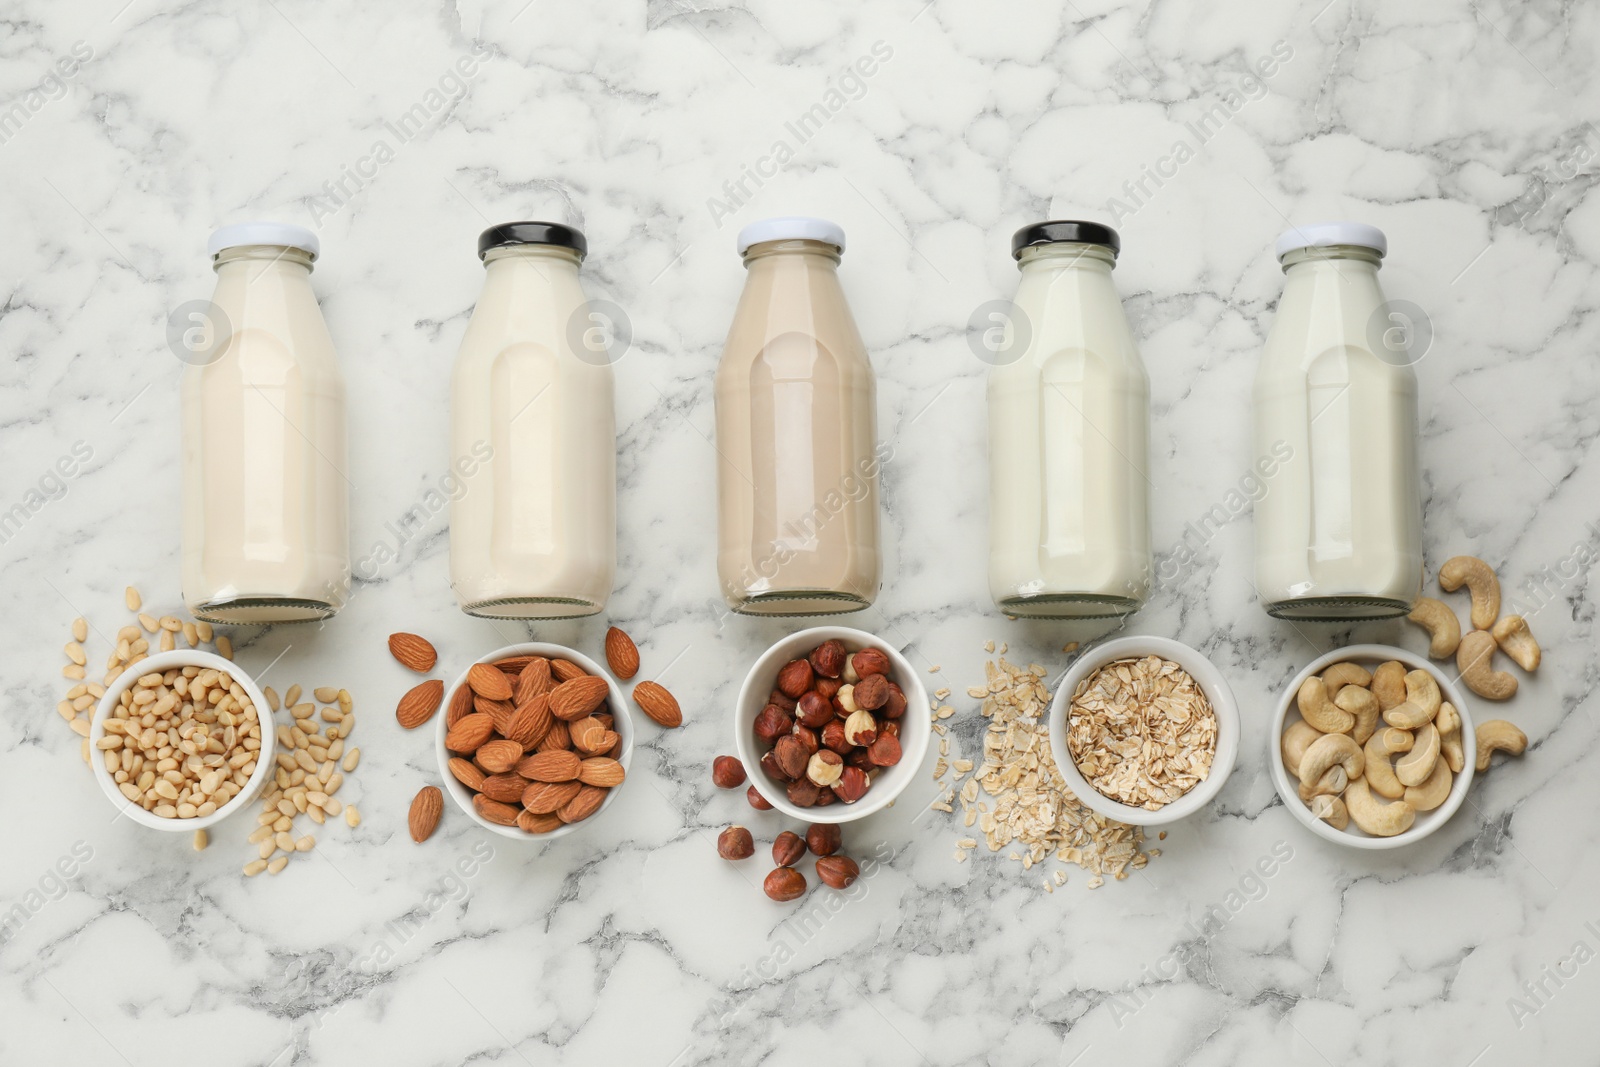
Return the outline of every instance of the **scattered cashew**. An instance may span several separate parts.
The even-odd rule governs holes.
[[[1495,623],[1491,632],[1499,647],[1524,670],[1531,673],[1539,666],[1542,656],[1540,648],[1523,617],[1519,615],[1509,615]]]
[[[1355,780],[1363,774],[1365,759],[1363,751],[1349,736],[1341,733],[1332,733],[1318,739],[1307,750],[1299,763],[1301,785],[1314,786],[1332,767],[1341,766],[1350,780]]]
[[[1476,729],[1477,750],[1475,767],[1478,772],[1487,771],[1494,751],[1504,751],[1511,755],[1521,755],[1526,749],[1527,737],[1519,728],[1505,720],[1493,720],[1478,725]]]
[[[1429,657],[1435,659],[1444,659],[1454,654],[1461,639],[1460,623],[1453,609],[1443,602],[1429,597],[1419,597],[1407,618],[1423,627],[1430,635]]]
[[[1385,837],[1395,836],[1408,830],[1415,821],[1416,809],[1402,799],[1386,805],[1373,796],[1365,779],[1356,779],[1350,783],[1344,795],[1344,800],[1350,817],[1360,829],[1372,836]]]
[[[1481,559],[1468,556],[1456,556],[1446,561],[1440,570],[1438,578],[1441,588],[1448,592],[1456,591],[1463,583],[1468,586],[1471,596],[1470,620],[1476,630],[1489,630],[1499,616],[1500,600],[1500,589],[1498,580],[1492,568]]]
[[[1431,773],[1421,784],[1406,787],[1403,800],[1417,811],[1431,811],[1443,804],[1450,793],[1454,776],[1443,760],[1436,762]]]
[[[1417,732],[1412,750],[1395,762],[1395,775],[1400,782],[1409,787],[1419,786],[1429,778],[1438,762],[1440,751],[1440,733],[1433,722],[1425,723]]]
[[[1321,676],[1327,689],[1329,698],[1336,701],[1339,693],[1347,684],[1365,688],[1371,683],[1371,674],[1364,668],[1354,662],[1338,662],[1325,669]]]
[[[1476,630],[1465,635],[1457,652],[1457,664],[1461,681],[1476,694],[1490,700],[1508,700],[1514,695],[1518,687],[1518,680],[1509,673],[1492,669],[1492,658],[1497,645],[1493,635],[1486,630]]]
[[[1355,684],[1348,684],[1341,687],[1334,702],[1337,707],[1352,714],[1356,720],[1350,734],[1358,745],[1364,745],[1376,728],[1380,712],[1378,700],[1370,691]]]
[[[1355,722],[1355,716],[1333,704],[1329,699],[1326,686],[1320,677],[1313,676],[1306,679],[1298,691],[1298,710],[1305,721],[1324,734],[1341,734],[1352,729]]]
[[[1378,699],[1381,711],[1386,711],[1402,703],[1406,698],[1404,680],[1406,672],[1404,665],[1396,661],[1387,661],[1379,666],[1374,672],[1370,689]]]
[[[1397,778],[1390,760],[1390,753],[1410,751],[1412,736],[1409,732],[1391,728],[1375,733],[1364,748],[1365,763],[1364,770],[1365,780],[1373,790],[1390,799],[1400,799],[1406,787]],[[1394,736],[1402,734],[1403,740]]]
[[[1289,774],[1298,779],[1298,770],[1300,762],[1307,748],[1319,738],[1324,735],[1303,720],[1297,721],[1286,729],[1281,740],[1281,753],[1284,765]]]
[[[1308,803],[1317,795],[1337,795],[1342,793],[1348,785],[1349,781],[1348,773],[1342,765],[1336,764],[1323,774],[1314,784],[1301,784],[1298,791],[1302,801]]]
[[[1339,830],[1344,830],[1349,822],[1348,809],[1339,796],[1319,795],[1314,797],[1309,806],[1314,817],[1325,822]]]
[[[1431,674],[1424,670],[1415,670],[1405,673],[1406,701],[1383,712],[1384,721],[1391,726],[1403,729],[1415,729],[1432,720],[1438,712],[1442,699],[1437,683]]]

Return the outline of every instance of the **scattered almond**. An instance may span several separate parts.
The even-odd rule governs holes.
[[[415,634],[407,633],[395,633],[388,638],[388,646],[391,653],[396,660],[409,669],[418,673],[425,673],[432,670],[437,661],[437,652],[433,645],[425,639]]]
[[[420,843],[426,841],[436,829],[441,819],[443,808],[442,792],[436,787],[427,785],[417,793],[411,804],[408,819],[408,828],[413,841]]]
[[[397,721],[405,729],[413,729],[430,720],[443,700],[444,684],[441,680],[428,680],[412,688],[400,700],[396,710]]]
[[[637,647],[629,635],[618,627],[612,627],[606,632],[604,645],[607,661],[613,673],[620,679],[631,679],[638,672],[640,665],[640,657]]]
[[[668,728],[676,728],[683,723],[682,713],[678,703],[671,693],[658,683],[653,681],[644,681],[635,686],[632,696],[637,706],[650,718],[659,725]]]

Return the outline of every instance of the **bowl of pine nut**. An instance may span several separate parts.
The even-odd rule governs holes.
[[[276,738],[267,700],[254,681],[227,658],[187,648],[150,656],[122,673],[105,691],[89,729],[90,761],[96,780],[116,808],[132,821],[159,831],[190,832],[207,828],[250,804],[272,778]]]

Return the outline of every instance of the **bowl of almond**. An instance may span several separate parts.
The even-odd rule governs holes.
[[[735,715],[735,747],[757,797],[792,818],[823,824],[849,823],[887,807],[913,781],[931,735],[928,697],[913,667],[899,652],[870,633],[844,627],[824,626],[801,631],[776,643],[755,662],[741,689]]]
[[[511,839],[547,841],[567,835],[611,805],[626,779],[634,737],[631,719],[620,689],[595,661],[572,649],[547,643],[523,643],[502,648],[479,659],[456,679],[444,698],[446,713],[437,720],[436,749],[445,790],[471,819],[497,835]]]

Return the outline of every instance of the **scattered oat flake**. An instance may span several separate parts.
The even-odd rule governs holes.
[[[956,862],[965,862],[968,858],[969,854],[966,850],[957,849],[954,853],[954,858]]]
[[[1087,887],[1092,890],[1100,887],[1104,884],[1104,880],[1102,876],[1098,874],[1094,874],[1089,879],[1087,883]]]
[[[936,673],[940,671],[941,667],[940,665],[934,665],[929,667],[929,673]]]
[[[1064,645],[1062,649],[1062,653],[1070,654],[1076,652],[1079,647],[1079,642],[1073,641]]]
[[[984,651],[988,653],[994,653],[996,646],[994,640],[987,640],[984,645]]]
[[[935,691],[934,696],[937,700],[944,700],[948,698],[951,692],[951,690],[946,686]]]

